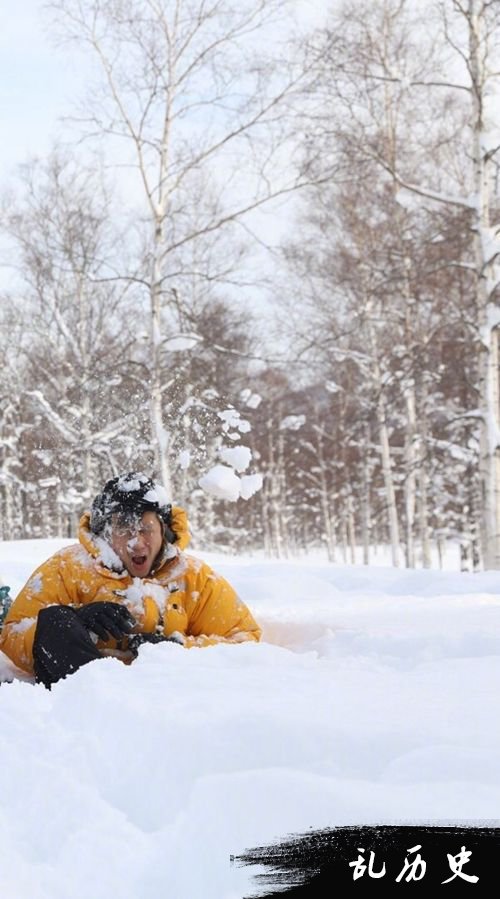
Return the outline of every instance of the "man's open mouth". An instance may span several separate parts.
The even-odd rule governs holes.
[[[136,556],[132,556],[132,562],[135,566],[140,567],[145,564],[145,563],[147,559],[147,555],[134,555]]]

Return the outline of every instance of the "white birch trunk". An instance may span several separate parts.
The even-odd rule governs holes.
[[[64,515],[61,500],[59,493],[60,487],[55,491],[55,514],[56,532],[56,536],[60,537],[64,537]]]
[[[326,474],[329,466],[325,460],[323,435],[319,427],[316,430],[316,442],[317,458],[319,473],[318,477],[319,483],[320,504],[323,522],[328,560],[334,563],[335,559],[335,530],[333,524],[330,506],[330,497]]]
[[[161,272],[160,259],[162,244],[162,223],[160,219],[155,223],[152,280],[150,291],[151,313],[150,346],[151,395],[150,400],[152,437],[155,465],[155,469],[169,497],[173,497],[171,471],[169,456],[170,436],[164,424],[162,393],[161,347],[162,340],[161,317]]]
[[[404,262],[403,298],[405,306],[405,339],[411,362],[411,370],[404,389],[404,397],[406,409],[405,445],[404,452],[405,475],[404,490],[405,514],[405,567],[414,568],[416,563],[415,550],[415,528],[416,494],[418,461],[417,446],[417,390],[415,381],[418,365],[414,348],[415,342],[415,333],[420,334],[418,315],[418,306],[413,295],[411,279],[412,266],[410,258],[406,252],[404,244],[401,239],[400,244]]]
[[[341,527],[340,525],[341,535],[342,558],[344,564],[347,564],[348,559],[347,552],[348,542],[347,525],[346,516],[347,515],[343,514],[341,520]]]
[[[480,406],[481,425],[480,436],[480,476],[483,505],[480,528],[483,559],[486,569],[500,569],[500,457],[498,437],[500,423],[499,388],[498,307],[491,303],[491,295],[496,285],[492,262],[489,203],[491,192],[491,161],[484,144],[484,105],[488,75],[485,54],[485,26],[483,4],[480,0],[469,0],[467,21],[469,30],[469,60],[472,83],[471,95],[473,108],[473,148],[475,211],[476,220],[473,228],[477,286],[477,303],[480,333],[482,343],[479,362]]]
[[[266,474],[263,487],[259,493],[261,501],[261,506],[262,524],[264,539],[264,549],[266,556],[272,556],[272,542],[270,524],[269,497],[269,476]]]
[[[423,568],[427,569],[431,568],[431,546],[429,533],[428,514],[428,478],[425,460],[420,462],[418,477],[418,519],[421,544],[422,564]]]
[[[78,319],[77,337],[83,386],[83,395],[81,399],[81,443],[83,455],[83,483],[85,499],[90,501],[95,493],[92,456],[94,418],[88,387],[90,381],[91,367],[91,325],[90,318],[91,312],[87,289],[84,279],[79,279],[78,288],[79,320]]]
[[[406,427],[405,458],[405,468],[406,472],[404,493],[405,497],[406,522],[405,549],[405,557],[406,567],[415,567],[414,529],[416,502],[416,466],[417,462],[416,453],[416,402],[413,384],[406,387],[405,394],[405,399],[407,416]]]
[[[394,567],[399,567],[400,563],[400,548],[399,527],[395,491],[392,472],[392,464],[388,431],[386,420],[385,403],[384,397],[380,395],[377,407],[377,413],[379,428],[379,435],[383,475],[384,480],[391,547],[391,559]]]
[[[335,562],[335,534],[331,515],[330,511],[329,494],[326,483],[325,475],[323,470],[320,471],[320,502],[326,541],[327,557],[330,562]]]
[[[7,478],[4,485],[4,523],[5,531],[11,540],[15,532],[13,516],[13,499],[12,486],[7,471]]]
[[[393,476],[389,436],[386,417],[386,405],[381,373],[378,361],[376,341],[373,327],[369,323],[369,337],[373,362],[372,375],[375,389],[378,397],[377,404],[377,416],[382,468],[385,491],[391,549],[391,559],[394,567],[400,567],[400,545],[399,526],[395,490]]]
[[[272,553],[278,558],[282,557],[284,552],[282,528],[282,522],[280,512],[279,496],[280,492],[279,476],[274,443],[274,423],[271,419],[268,424],[269,471],[269,478],[268,482],[269,488],[268,496],[269,500],[269,523],[271,538]]]
[[[356,562],[355,541],[354,507],[352,494],[350,492],[347,499],[347,530],[349,549],[350,557],[350,561],[353,566]]]
[[[290,542],[288,524],[285,514],[286,506],[286,473],[284,443],[284,433],[280,430],[278,438],[278,494],[277,498],[278,506],[278,514],[280,522],[280,532],[282,536],[282,543],[283,557],[288,559],[290,550]],[[282,417],[282,412],[280,409],[280,421]]]
[[[363,485],[362,510],[362,542],[363,564],[368,566],[370,562],[370,543],[371,521],[370,479],[370,468],[367,456],[370,441],[368,433],[366,444],[366,450],[364,455],[363,468]]]
[[[421,415],[418,451],[418,471],[417,475],[418,493],[417,503],[418,527],[421,545],[421,555],[423,568],[427,569],[431,568],[431,548],[429,528],[428,488],[427,451],[427,426],[426,411],[427,407],[425,386],[421,384],[419,391],[421,398],[420,406],[422,411]]]

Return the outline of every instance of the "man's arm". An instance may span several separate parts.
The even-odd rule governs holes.
[[[249,641],[260,641],[261,630],[247,607],[227,580],[213,571],[208,565],[202,565],[197,577],[197,586],[198,597],[189,618],[187,633],[184,643],[186,647],[213,645],[219,643],[237,643]]]
[[[69,594],[61,573],[61,555],[57,554],[43,564],[33,573],[12,604],[6,617],[0,636],[0,648],[13,661],[16,666],[29,673],[33,674],[33,644],[39,610],[54,604],[68,604],[74,601],[74,597]]]

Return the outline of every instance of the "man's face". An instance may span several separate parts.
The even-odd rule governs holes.
[[[163,541],[163,528],[156,514],[148,510],[133,522],[122,519],[118,516],[114,516],[111,529],[111,545],[130,574],[134,577],[145,578],[150,572],[154,562],[162,547]]]

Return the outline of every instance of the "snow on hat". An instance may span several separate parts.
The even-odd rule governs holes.
[[[172,511],[165,489],[143,473],[132,471],[111,479],[106,482],[102,492],[95,497],[91,506],[90,519],[90,530],[95,534],[100,534],[107,523],[111,521],[113,515],[117,514],[127,519],[132,519],[148,511],[156,513],[165,526],[165,537],[169,543],[175,542],[176,536],[171,529]]]

